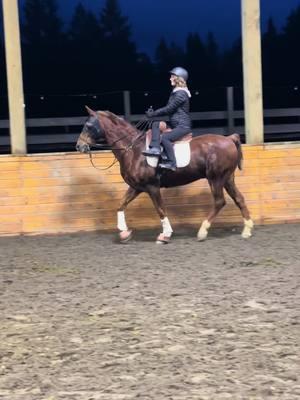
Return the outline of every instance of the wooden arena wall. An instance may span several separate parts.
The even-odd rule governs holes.
[[[85,230],[107,230],[116,229],[116,213],[119,202],[127,187],[120,176],[118,164],[105,171],[96,170],[91,165],[87,155],[71,153],[50,154],[19,156],[0,156],[0,234],[4,235],[73,232]],[[256,224],[300,222],[300,144],[258,145],[257,146],[243,145],[244,169],[236,173],[236,183],[243,194]],[[211,203],[211,196],[206,179],[182,187],[163,190],[163,196],[166,202],[169,218],[173,225],[190,225],[198,228],[207,213]],[[160,221],[151,203],[146,195],[142,195],[129,205],[126,214],[128,225],[133,228],[156,227],[160,230]],[[243,223],[239,211],[227,195],[227,204],[216,219],[216,225],[230,225],[234,227]],[[96,153],[94,159],[99,168],[107,167],[114,160],[111,152]]]

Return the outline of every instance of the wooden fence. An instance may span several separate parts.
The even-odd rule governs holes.
[[[77,139],[81,128],[86,120],[86,116],[82,117],[54,118],[45,118],[27,119],[26,124],[27,128],[39,128],[38,134],[27,134],[27,141],[29,145],[40,145],[41,150],[46,145],[64,144],[62,143],[73,145]],[[300,108],[284,108],[282,109],[268,109],[264,110],[265,127],[264,125],[265,141],[285,141],[300,140]],[[191,113],[192,120],[201,122],[209,125],[205,127],[197,127],[192,130],[197,135],[203,133],[212,132],[218,134],[227,134],[236,132],[243,136],[244,134],[244,113],[240,110],[230,111],[195,112]],[[9,146],[10,140],[8,133],[9,127],[9,120],[0,120],[0,149]],[[141,114],[134,114],[132,115],[127,112],[126,116],[133,124],[145,117]],[[46,128],[53,128],[57,130],[57,133],[40,133]]]
[[[98,171],[92,167],[86,155],[74,153],[49,154],[21,156],[0,155],[0,235],[36,234],[116,229],[116,212],[119,202],[127,187],[119,173],[118,164],[106,171]],[[300,221],[300,144],[294,144],[263,145],[257,146],[243,145],[245,159],[243,172],[237,172],[236,182],[245,197],[253,218],[256,224],[296,222]],[[197,229],[207,213],[211,203],[211,197],[206,180],[202,180],[183,187],[162,190],[171,222],[175,226],[189,224]],[[128,225],[133,228],[157,227],[160,231],[160,222],[147,195],[141,195],[136,201],[129,205],[127,215]],[[216,225],[228,225],[235,227],[243,223],[239,211],[227,196],[227,205],[217,218]],[[113,158],[111,151],[103,151],[95,154],[95,162],[100,167],[108,166]]]
[[[26,120],[27,134],[27,142],[29,146],[34,145],[41,152],[45,149],[48,144],[53,146],[49,148],[54,149],[57,144],[57,150],[61,149],[61,144],[69,145],[68,150],[75,143],[81,128],[87,116],[77,117],[59,118],[30,118]],[[243,137],[244,133],[244,114],[243,110],[234,110],[234,95],[233,86],[226,88],[226,110],[220,111],[196,112],[190,114],[195,126],[193,130],[194,134],[197,135],[209,131],[219,134],[225,135],[230,133],[237,132]],[[300,140],[300,108],[280,108],[276,109],[264,109],[264,126],[265,142],[278,141],[287,141]],[[123,117],[134,124],[144,118],[144,114],[132,114],[131,109],[131,99],[129,91],[123,91]],[[8,152],[10,143],[9,130],[9,120],[0,120],[0,152]],[[34,132],[38,127],[38,133]]]

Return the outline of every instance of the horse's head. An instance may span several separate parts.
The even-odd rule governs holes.
[[[76,150],[80,152],[85,153],[89,151],[90,147],[98,143],[105,138],[99,119],[97,112],[93,110],[86,106],[89,116],[86,121],[79,137],[76,144]]]

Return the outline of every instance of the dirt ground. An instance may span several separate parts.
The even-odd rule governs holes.
[[[125,400],[130,399],[153,400],[181,400],[272,399],[289,400],[300,399],[300,277],[300,225],[256,227],[252,239],[243,240],[238,229],[211,229],[207,242],[196,242],[196,230],[182,229],[175,233],[172,242],[164,247],[153,243],[157,232],[147,231],[135,232],[134,240],[126,245],[118,245],[112,233],[82,233],[70,235],[36,237],[0,238],[1,297],[0,310],[0,400]]]

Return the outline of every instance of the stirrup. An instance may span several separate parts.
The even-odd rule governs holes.
[[[146,156],[158,157],[162,154],[161,153],[160,149],[156,148],[150,148],[147,150],[142,151],[142,154]]]
[[[176,165],[171,164],[170,162],[165,162],[167,163],[161,163],[160,162],[159,167],[163,169],[167,169],[172,171],[176,171]]]

